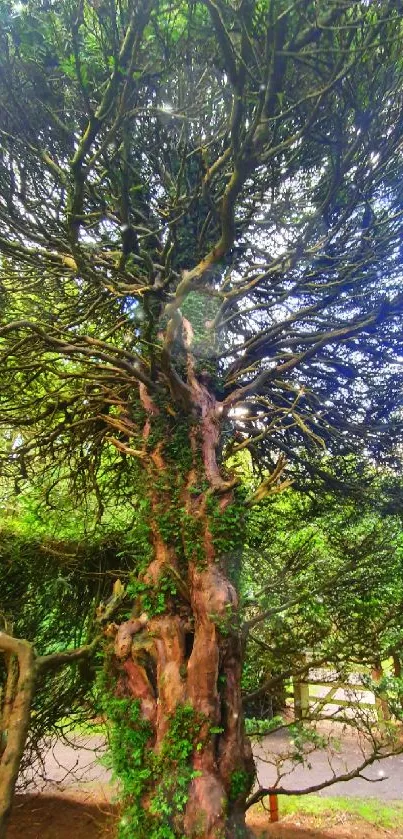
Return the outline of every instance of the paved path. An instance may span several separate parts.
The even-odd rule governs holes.
[[[106,750],[105,738],[101,735],[83,736],[71,736],[68,740],[59,739],[42,756],[43,761],[42,766],[36,765],[26,772],[18,787],[18,791],[25,791],[30,792],[39,791],[43,792],[62,791],[79,787],[90,791],[94,789],[101,794],[105,789],[105,797],[109,797],[106,791],[111,782],[111,771],[102,763]]]
[[[101,736],[71,738],[74,747],[60,741],[44,755],[44,761],[46,780],[31,776],[29,783],[28,790],[44,791],[73,789],[79,786],[81,790],[96,791],[107,796],[107,790],[111,780],[111,772],[98,761],[105,750],[105,742]],[[369,780],[357,778],[347,782],[337,783],[317,793],[323,797],[336,796],[370,797],[385,801],[403,799],[403,754],[375,763],[366,769],[364,774]],[[289,789],[303,789],[332,777],[333,771],[339,774],[350,770],[362,761],[362,753],[351,738],[343,743],[342,753],[333,756],[331,769],[326,753],[318,751],[309,758],[310,767],[294,766],[289,762],[282,768],[289,773],[282,781],[282,785]],[[257,744],[254,750],[256,758],[258,780],[262,786],[267,786],[274,782],[276,775],[275,768],[265,761],[265,751],[272,758],[273,754],[278,754],[289,745],[284,736],[272,735],[265,744],[266,749]]]
[[[364,770],[363,774],[368,780],[361,778],[355,778],[349,781],[336,783],[317,793],[320,797],[343,796],[350,796],[376,799],[385,801],[403,799],[403,754],[375,762]],[[328,757],[324,751],[314,752],[309,758],[310,767],[292,764],[289,760],[281,769],[288,773],[281,781],[281,786],[291,790],[303,789],[330,779],[335,775],[344,774],[363,762],[363,754],[353,739],[343,741],[340,752],[332,756],[330,766]],[[287,746],[286,738],[273,736],[269,737],[263,747],[258,745],[254,749],[256,760],[258,780],[261,786],[268,786],[276,781],[276,770],[266,759],[273,760],[273,753],[278,753]]]

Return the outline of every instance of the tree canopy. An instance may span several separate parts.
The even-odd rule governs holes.
[[[95,475],[106,443],[108,463],[121,463],[126,446],[136,450],[136,425],[128,425],[122,415],[137,383],[167,393],[172,410],[191,411],[194,400],[188,363],[190,344],[196,373],[221,403],[224,417],[238,412],[238,439],[231,442],[232,451],[243,447],[272,464],[275,450],[298,459],[301,444],[347,451],[359,440],[377,454],[398,429],[402,301],[400,288],[402,76],[399,14],[393,3],[240,3],[63,3],[1,4],[1,220],[3,349],[2,421],[21,430],[13,455],[28,464],[40,452],[40,463],[61,453],[70,462],[70,472]]]

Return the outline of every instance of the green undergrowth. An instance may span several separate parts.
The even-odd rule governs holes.
[[[280,820],[289,817],[305,816],[314,819],[314,827],[321,828],[338,823],[342,820],[349,819],[359,819],[379,828],[397,830],[403,830],[403,801],[382,802],[373,797],[365,799],[347,796],[330,798],[313,795],[305,796],[279,796],[279,812]],[[262,813],[262,808],[258,805],[251,813],[257,815]]]

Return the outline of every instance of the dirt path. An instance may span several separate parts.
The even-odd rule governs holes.
[[[103,799],[96,799],[88,800],[57,795],[23,795],[16,797],[9,827],[7,833],[7,839],[101,839],[111,839],[115,834],[116,814],[110,804]]]

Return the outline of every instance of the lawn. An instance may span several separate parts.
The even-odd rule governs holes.
[[[343,836],[360,836],[365,837],[385,835],[403,836],[403,801],[381,802],[375,799],[367,799],[348,797],[327,798],[314,795],[306,796],[282,796],[279,800],[279,835],[297,835],[294,827],[304,830],[326,831],[326,836],[339,835],[340,828],[344,828]],[[250,814],[248,820],[255,829],[262,829],[269,826],[269,814],[265,812],[261,805],[256,805]],[[276,828],[272,824],[269,836],[277,835]],[[289,834],[282,833],[289,825]],[[386,832],[379,835],[378,830]]]

